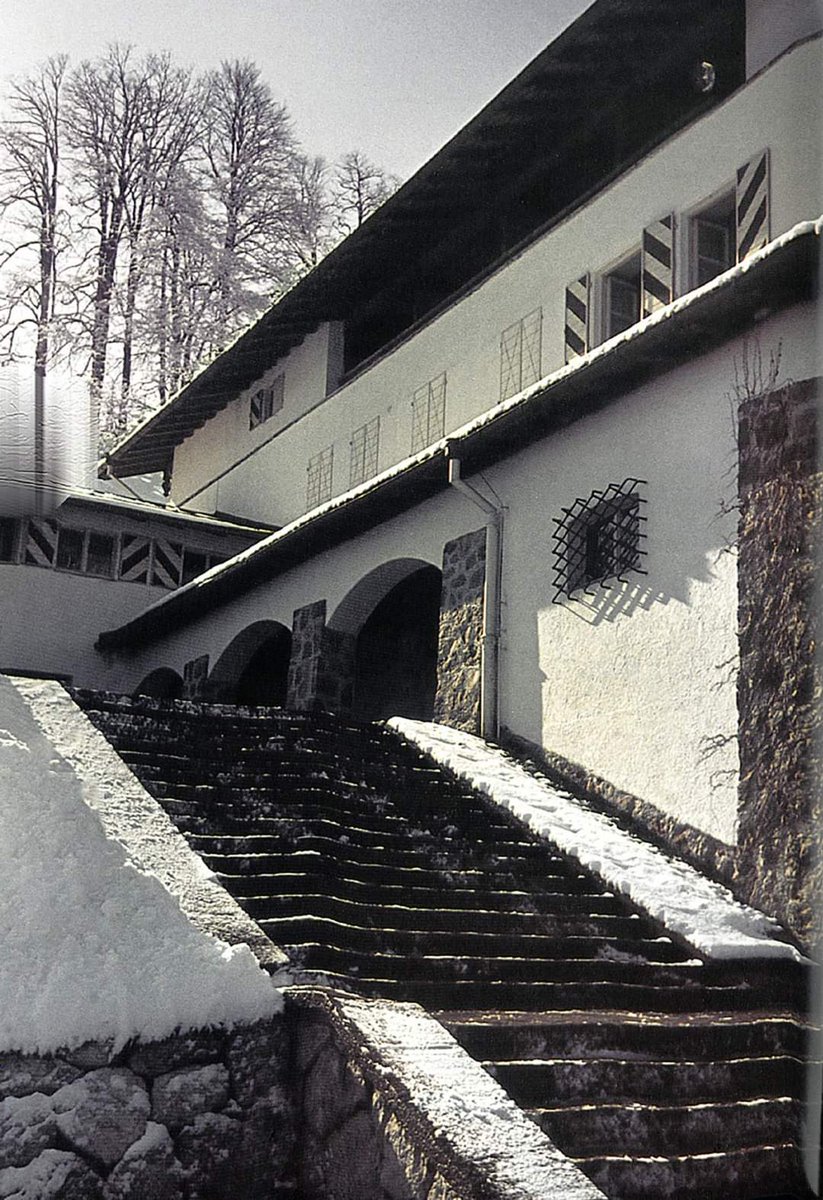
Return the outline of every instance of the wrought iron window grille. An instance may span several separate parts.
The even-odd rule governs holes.
[[[605,587],[614,582],[627,583],[626,573],[647,575],[642,566],[645,555],[645,517],[639,510],[646,502],[638,490],[646,481],[628,477],[621,484],[610,484],[606,489],[593,491],[588,498],[577,498],[571,508],[563,508],[563,516],[555,520],[554,545],[554,604],[579,592],[594,594],[595,587]]]

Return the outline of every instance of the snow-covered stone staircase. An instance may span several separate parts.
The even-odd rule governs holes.
[[[77,699],[223,883],[295,964],[297,979],[390,999],[416,1001],[434,1013],[612,1200],[802,1197],[797,1144],[803,1077],[802,975],[795,963],[705,963],[557,849],[424,758],[393,731],[316,714],[295,714],[77,692]]]

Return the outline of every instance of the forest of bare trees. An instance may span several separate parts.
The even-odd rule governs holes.
[[[276,100],[254,62],[230,61],[200,76],[165,54],[138,55],[133,48],[114,45],[99,56],[72,67],[65,56],[56,56],[8,86],[0,116],[0,363],[30,364],[36,405],[42,405],[45,378],[57,362],[85,381],[104,446],[113,443],[131,424],[170,398],[210,358],[385,200],[400,182],[354,150],[332,165],[300,148],[288,109]]]

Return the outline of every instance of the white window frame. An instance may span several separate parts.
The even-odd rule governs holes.
[[[628,251],[623,253],[610,264],[597,272],[593,280],[592,301],[594,308],[593,328],[597,331],[597,346],[620,334],[612,334],[610,330],[611,305],[610,288],[610,279],[636,258],[640,264],[640,279],[638,293],[637,318],[633,324],[637,324],[641,320],[642,292],[642,243],[637,243]]]
[[[734,212],[736,204],[735,179],[730,178],[725,184],[685,213],[681,223],[683,231],[683,252],[680,257],[682,265],[678,291],[680,296],[696,289],[699,285],[697,281],[697,228],[696,223],[704,214],[724,201],[730,200]],[[736,232],[733,220],[730,266],[735,265],[737,259]]]

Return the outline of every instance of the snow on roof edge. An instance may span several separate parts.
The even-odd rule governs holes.
[[[778,921],[737,900],[727,888],[706,878],[695,868],[664,853],[655,846],[620,828],[611,818],[592,809],[547,781],[533,776],[501,750],[472,735],[437,724],[396,717],[387,723],[419,748],[518,818],[538,835],[549,839],[604,881],[709,959],[776,958],[804,961],[794,946],[773,936],[781,931]]]

